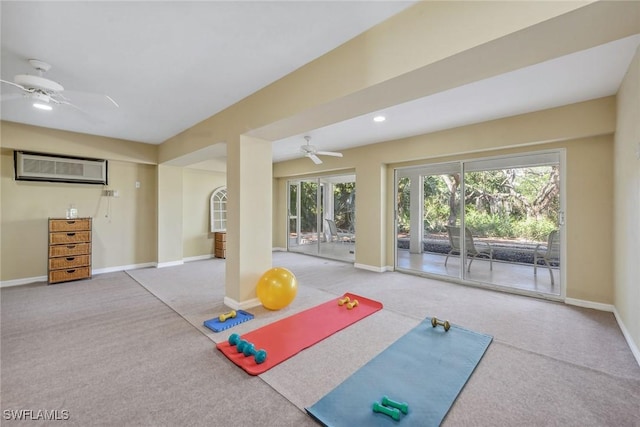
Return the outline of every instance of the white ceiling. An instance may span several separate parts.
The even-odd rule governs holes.
[[[299,146],[305,143],[304,135],[309,135],[313,145],[321,146],[323,150],[338,150],[427,133],[560,106],[616,94],[623,78],[640,43],[640,34],[603,45],[487,79],[479,81],[322,128],[274,142],[274,161],[280,161],[300,157]],[[375,123],[372,118],[380,114],[386,117],[385,122]]]
[[[88,114],[64,105],[51,112],[35,111],[28,99],[4,100],[1,104],[1,118],[8,121],[156,144],[160,143],[218,112],[336,47],[409,6],[416,1],[161,1],[157,2],[139,1],[71,1],[19,2],[1,1],[1,78],[12,82],[16,74],[34,73],[26,59],[33,58],[47,62],[54,67],[44,76],[63,85],[68,98]],[[1,83],[2,95],[16,94],[20,89]],[[107,94],[117,101],[121,108],[114,109],[101,94]]]
[[[2,101],[0,115],[3,120],[155,144],[160,143],[214,114],[332,49],[412,4],[404,1],[314,1],[106,2],[13,2],[1,1],[1,78],[12,81],[15,74],[32,73],[26,60],[34,57],[49,62],[55,67],[45,76],[62,84],[70,100],[84,109],[87,115],[65,106],[50,112],[37,111],[27,99]],[[573,103],[615,94],[634,53],[640,44],[640,34],[611,43],[439,93],[417,100],[274,142],[272,159],[279,161],[299,157],[304,134],[312,136],[312,144],[323,150],[335,151]],[[221,159],[225,152],[218,147],[196,156],[199,162],[205,153]],[[99,94],[108,94],[120,104],[120,109],[113,109]],[[2,83],[2,95],[15,94],[17,89]],[[388,119],[382,123],[373,123],[372,117],[383,113]]]

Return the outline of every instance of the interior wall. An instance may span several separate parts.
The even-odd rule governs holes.
[[[99,185],[14,181],[13,150],[2,148],[1,153],[1,223],[2,233],[0,245],[1,253],[1,267],[0,278],[2,282],[22,279],[43,277],[47,275],[48,244],[48,217],[64,218],[69,204],[74,204],[80,217],[93,217],[92,250],[92,265],[93,271],[154,262],[156,254],[155,234],[156,194],[155,166],[109,160],[109,189],[118,190],[119,197],[106,197],[101,194],[105,187]],[[135,181],[140,182],[140,188],[135,188]]]
[[[159,267],[164,267],[183,263],[183,168],[174,166],[158,165],[157,170],[158,189],[157,194],[158,205],[157,212],[157,262]]]
[[[147,164],[157,164],[158,152],[158,147],[155,145],[104,137],[39,127],[4,121],[0,121],[0,146],[13,149],[63,155],[79,155],[97,158]]]
[[[640,247],[640,48],[633,59],[617,96],[617,121],[614,156],[615,171],[614,176],[615,189],[614,208],[615,239],[614,252],[615,290],[615,307],[631,338],[635,343],[636,358],[640,361],[640,288],[640,265],[639,261]]]
[[[226,185],[226,174],[222,172],[213,172],[204,170],[185,168],[183,172],[183,258],[206,256],[214,254],[214,234],[210,232],[210,196],[216,188]]]

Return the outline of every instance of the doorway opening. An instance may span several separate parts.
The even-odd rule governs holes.
[[[355,174],[298,179],[288,181],[288,208],[287,247],[288,251],[303,253],[351,262],[355,262],[355,246],[356,238],[355,215],[355,197],[356,193]]]

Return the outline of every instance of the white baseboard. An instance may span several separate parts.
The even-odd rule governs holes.
[[[357,268],[369,271],[378,272],[380,272],[393,271],[393,267],[389,266],[381,266],[383,267],[372,266],[364,264],[354,263],[354,267]]]
[[[626,341],[630,348],[632,353],[637,361],[638,365],[640,365],[640,350],[635,342],[634,342],[632,337],[621,318],[616,308],[614,307],[613,313],[619,326]]]
[[[205,255],[204,255],[189,257],[183,259],[183,262],[190,262],[194,261],[205,260],[210,259],[215,257],[214,254],[207,254]]]
[[[158,263],[156,265],[157,268],[162,268],[176,266],[183,265],[184,263],[183,259],[178,261],[172,261],[168,262]]]
[[[34,277],[9,280],[0,282],[0,288],[2,288],[22,285],[29,284],[37,282],[45,282],[48,280],[47,276],[38,276]]]
[[[640,364],[640,350],[622,320],[614,305],[569,298],[565,298],[565,303],[571,305],[594,309],[613,313],[624,337],[632,353],[639,366]]]
[[[569,298],[565,298],[565,304],[572,305],[581,307],[594,309],[602,311],[610,312],[614,312],[614,307],[612,304],[608,304],[600,303],[584,300]]]
[[[144,268],[153,267],[157,266],[155,262],[147,262],[149,263],[135,264],[120,266],[110,267],[98,269],[93,269],[91,273],[95,275],[97,274],[101,274],[121,271],[137,269]]]
[[[155,267],[157,263],[153,262],[149,262],[147,263],[125,265],[110,267],[96,269],[92,269],[92,275],[96,275],[108,273],[128,270],[151,267]],[[47,282],[48,278],[47,276],[38,276],[34,277],[24,278],[4,281],[0,282],[0,288],[23,285],[38,282]]]
[[[262,305],[261,302],[256,298],[255,298],[241,302],[241,303],[229,297],[225,296],[223,301],[225,305],[235,310],[242,309],[248,309]]]

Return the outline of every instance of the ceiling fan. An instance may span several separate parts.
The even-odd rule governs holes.
[[[301,147],[301,151],[304,155],[306,157],[312,160],[316,164],[323,164],[322,160],[317,156],[320,155],[338,157],[343,157],[342,153],[337,152],[323,151],[318,151],[316,147],[310,144],[311,136],[305,136],[306,144]]]
[[[23,92],[20,94],[10,94],[2,95],[1,100],[4,101],[14,99],[27,98],[33,101],[33,107],[44,110],[53,110],[52,104],[61,105],[66,105],[82,111],[82,108],[72,104],[70,99],[63,95],[64,87],[60,84],[54,81],[44,77],[44,74],[51,69],[51,65],[40,60],[34,59],[29,59],[28,62],[36,71],[38,75],[22,74],[15,75],[13,82],[1,79],[0,82],[19,88]],[[98,95],[105,99],[109,105],[118,108],[119,106],[112,98],[107,95]]]

